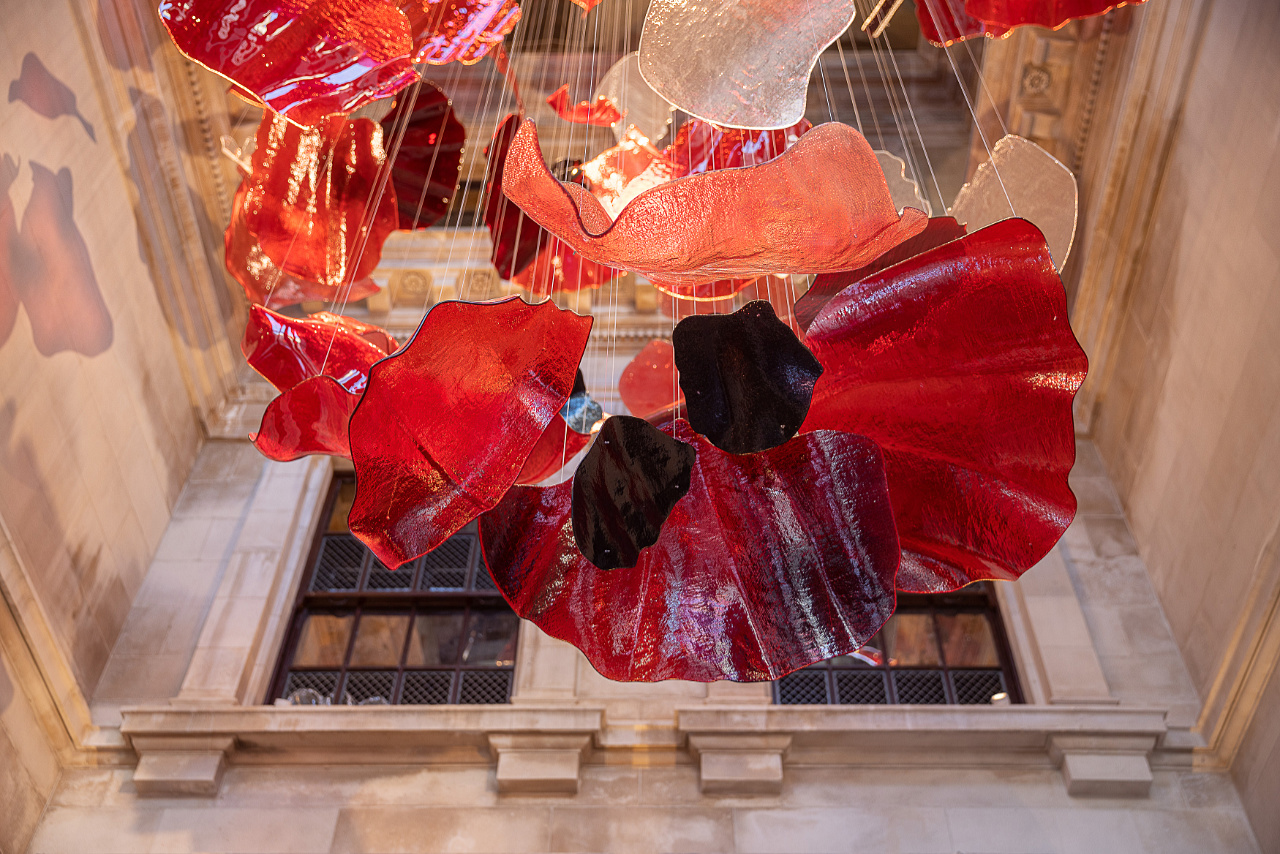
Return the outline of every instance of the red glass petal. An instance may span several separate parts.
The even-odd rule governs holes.
[[[410,61],[412,45],[408,20],[392,5],[382,0],[161,0],[159,15],[179,50],[189,58],[223,76],[294,122],[311,126],[334,114],[346,114],[376,99],[390,96],[418,77]]]
[[[917,235],[892,248],[868,264],[854,270],[823,274],[816,277],[809,289],[795,304],[795,315],[802,328],[807,329],[820,310],[836,295],[849,286],[873,274],[927,251],[964,236],[967,230],[952,217],[934,217],[929,219],[925,229]]]
[[[954,589],[980,579],[1013,579],[1037,562],[1058,540],[1075,514],[1076,502],[1066,480],[1075,455],[1072,400],[1086,374],[1087,361],[1069,326],[1065,293],[1041,234],[1025,220],[1010,219],[946,244],[860,281],[831,299],[808,329],[807,343],[824,366],[804,428],[856,431],[881,445],[903,553],[898,589],[933,591]]]
[[[502,189],[505,168],[510,146],[519,129],[520,119],[516,114],[509,114],[500,125],[485,152],[487,158],[485,220],[493,241],[493,253],[491,259],[501,277],[510,280],[530,265],[550,238],[537,223],[527,216],[510,200]]]
[[[316,128],[304,128],[269,114],[259,126],[244,205],[246,226],[268,258],[291,276],[335,287],[367,277],[378,264],[383,243],[398,224],[395,192],[379,174],[386,158],[380,125],[368,119],[331,119]]]
[[[515,481],[519,485],[531,485],[546,479],[559,470],[590,442],[591,437],[569,429],[567,424],[561,416],[557,414],[536,442]]]
[[[664,429],[698,451],[689,493],[673,507],[656,544],[642,551],[635,569],[604,571],[592,566],[576,549],[570,518],[572,482],[547,488],[515,487],[480,523],[484,553],[494,579],[518,614],[582,650],[600,674],[615,680],[652,681],[667,679],[753,681],[775,679],[798,668],[858,649],[874,635],[893,610],[898,549],[880,455],[873,442],[859,436],[833,432],[807,433],[767,452],[741,456],[722,453],[681,421]]]
[[[615,220],[587,189],[558,182],[544,164],[533,123],[527,120],[512,143],[503,178],[503,192],[535,220],[589,260],[642,273],[692,282],[760,275],[764,272],[821,272],[859,266],[925,228],[926,215],[909,208],[899,217],[872,149],[855,129],[831,122],[813,129],[782,156],[762,165],[689,176],[649,189],[631,201]]]
[[[665,157],[677,165],[677,175],[699,174],[713,170],[758,165],[779,156],[813,126],[805,119],[788,128],[777,130],[749,130],[719,127],[699,119],[693,119],[680,126],[673,141],[664,151]]]
[[[994,23],[988,23],[970,15],[965,9],[965,0],[915,0],[917,17],[922,35],[932,43],[941,46],[951,45],[964,40],[984,35],[996,38],[1004,38],[1011,28]]]
[[[446,213],[457,186],[466,130],[456,116],[448,97],[434,84],[424,81],[414,98],[414,88],[402,94],[395,106],[380,122],[384,138],[393,148],[391,179],[398,205],[398,227],[405,230],[431,227]]]
[[[586,12],[588,12],[601,2],[603,0],[571,0],[573,2],[584,10],[584,17]]]
[[[397,4],[408,19],[413,35],[414,62],[441,65],[454,61],[467,65],[477,62],[509,33],[520,19],[521,11],[516,0],[398,0]]]
[[[511,281],[527,289],[535,296],[545,296],[558,291],[574,292],[584,289],[598,288],[616,278],[620,271],[583,259],[564,242],[542,232],[546,237],[545,248],[520,272],[510,277]],[[537,228],[531,220],[526,220],[528,225]]]
[[[1121,6],[1141,4],[1144,0],[1038,0],[915,0],[922,33],[933,43],[941,45],[981,35],[1002,37],[1015,27],[1033,25],[1057,30],[1071,21],[1101,15]]]
[[[553,108],[560,118],[573,123],[604,127],[609,127],[622,119],[621,114],[610,100],[602,96],[597,96],[594,103],[585,101],[570,105],[568,93],[569,85],[565,84],[546,99],[546,103]]]
[[[618,145],[606,150],[592,160],[582,165],[581,174],[586,180],[586,184],[610,216],[615,216],[623,210],[629,202],[644,191],[668,182],[677,176],[676,165],[650,144],[648,140],[634,127],[628,127]]]
[[[250,307],[250,314],[241,347],[248,363],[282,392],[293,388],[309,378],[321,375],[328,376],[352,394],[360,394],[366,387],[370,366],[395,349],[395,342],[383,329],[345,317],[323,312],[300,319],[289,318],[256,305]]]
[[[378,292],[380,288],[372,278],[364,278],[349,286],[331,287],[288,275],[268,258],[257,241],[249,231],[245,220],[244,203],[248,190],[247,184],[242,181],[234,197],[231,219],[224,236],[226,268],[242,286],[249,302],[275,309],[307,301],[335,302],[345,300],[350,302],[360,300]]]
[[[348,438],[348,422],[360,398],[359,394],[352,394],[330,376],[313,376],[286,390],[270,402],[264,414],[259,431],[249,437],[263,455],[278,461],[289,461],[311,454],[323,454],[350,457]]]
[[[350,423],[352,456],[357,478],[357,493],[350,517],[350,528],[389,567],[395,567],[439,545],[462,526],[496,504],[515,481],[535,445],[571,393],[592,321],[547,302],[532,306],[514,297],[491,303],[444,302],[432,307],[412,340],[395,355],[374,365],[367,390]]]
[[[667,408],[683,400],[675,370],[673,346],[669,340],[654,338],[628,364],[620,376],[618,387],[620,398],[631,414],[642,418]]]

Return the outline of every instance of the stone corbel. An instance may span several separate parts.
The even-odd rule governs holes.
[[[1061,768],[1068,794],[1074,797],[1147,797],[1153,780],[1149,758],[1157,740],[1154,736],[1135,735],[1055,734],[1050,737],[1050,756]]]
[[[573,795],[578,792],[580,771],[583,757],[592,742],[592,736],[587,734],[489,733],[488,738],[491,751],[497,756],[496,777],[499,794],[556,794]]]
[[[130,741],[140,757],[132,778],[138,794],[144,796],[196,796],[211,797],[216,795],[228,756],[235,744],[235,737],[223,734],[157,737],[135,736]]]
[[[783,758],[791,743],[790,734],[741,733],[737,734],[689,734],[688,739],[689,749],[699,764],[700,788],[704,795],[772,795],[780,793],[783,780]]]

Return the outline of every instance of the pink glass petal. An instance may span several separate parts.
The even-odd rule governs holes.
[[[867,277],[833,297],[810,325],[806,342],[827,370],[817,384],[804,430],[837,429],[865,434],[882,447],[903,554],[897,587],[915,591],[947,591],[981,579],[1013,579],[1033,565],[1056,543],[1074,516],[1076,503],[1066,478],[1076,455],[1071,402],[1087,371],[1087,361],[1069,326],[1065,293],[1041,234],[1028,222],[1011,218]]]
[[[413,35],[414,62],[441,65],[454,61],[467,65],[476,63],[493,47],[499,45],[506,34],[510,33],[520,19],[521,11],[516,0],[398,0],[397,4],[408,19]]]
[[[576,549],[570,517],[572,482],[547,488],[515,487],[480,523],[483,548],[493,578],[517,613],[550,634],[578,646],[602,675],[615,680],[656,681],[665,679],[753,681],[775,679],[800,667],[857,649],[874,635],[893,610],[898,550],[879,451],[864,437],[832,432],[808,433],[766,452],[741,456],[722,453],[679,420],[664,430],[697,448],[689,493],[675,505],[656,543],[643,551],[634,569],[603,571],[590,564]]]
[[[535,445],[571,393],[592,321],[547,302],[532,306],[514,297],[491,303],[443,302],[431,309],[412,340],[401,351],[374,366],[365,395],[350,422],[350,438],[358,490],[350,516],[350,529],[391,569],[439,545],[462,526],[496,504],[515,481]]]
[[[384,140],[399,140],[392,163],[391,179],[398,205],[398,228],[406,230],[431,227],[444,215],[457,188],[466,130],[457,117],[447,96],[434,84],[424,81],[419,89],[409,89],[398,98],[395,107],[380,121]]]
[[[380,125],[368,119],[331,118],[316,128],[304,128],[269,114],[259,126],[244,205],[246,226],[269,259],[290,275],[334,288],[367,277],[377,265],[385,238],[398,226],[395,192],[380,174],[386,159]]]
[[[370,366],[395,349],[395,341],[381,328],[341,316],[323,312],[300,319],[289,318],[256,305],[250,307],[250,315],[241,347],[248,363],[282,392],[292,388],[312,377],[323,375],[332,378],[349,393],[360,394],[366,387]]]
[[[560,118],[573,123],[604,127],[609,127],[621,120],[621,114],[610,100],[602,96],[597,96],[593,102],[582,102],[570,105],[568,93],[569,87],[566,83],[546,99],[546,103],[553,108]]]
[[[858,12],[855,0],[829,0],[820,4],[802,0],[651,0],[639,45],[640,72],[653,89],[676,107],[696,117],[726,127],[771,129],[788,127],[802,120],[811,72],[821,52],[850,26]]]
[[[270,402],[265,412],[258,432],[249,438],[264,456],[279,461],[289,461],[311,454],[322,454],[349,457],[348,422],[360,398],[359,394],[351,394],[330,376],[313,376],[286,390]]]
[[[618,387],[620,397],[632,416],[643,418],[670,407],[684,399],[679,387],[674,361],[673,345],[667,339],[653,339],[628,364],[620,376]]]
[[[746,130],[720,127],[696,118],[683,124],[677,131],[674,141],[664,149],[664,156],[677,165],[677,176],[702,173],[713,170],[758,165],[779,156],[805,133],[813,128],[811,123],[803,119],[790,127],[777,130]]]
[[[935,217],[930,219],[923,231],[886,252],[868,264],[854,270],[829,273],[817,276],[806,293],[795,304],[796,319],[803,329],[807,329],[820,310],[836,295],[851,285],[887,268],[927,251],[964,236],[967,230],[950,217]]]
[[[583,448],[589,443],[591,437],[570,429],[562,417],[557,413],[535,444],[516,479],[517,485],[532,485],[546,479],[559,470]]]
[[[344,300],[351,302],[363,299],[381,290],[372,278],[364,278],[349,286],[333,287],[289,276],[268,258],[248,229],[244,213],[244,201],[248,191],[246,182],[242,182],[234,196],[231,220],[224,235],[225,265],[233,277],[241,284],[250,303],[276,309],[306,301],[336,302]]]
[[[543,227],[556,234],[583,257],[609,266],[691,283],[760,275],[769,272],[822,272],[859,266],[925,228],[925,214],[909,209],[898,217],[874,153],[856,130],[842,124],[826,123],[807,133],[786,153],[762,165],[689,176],[650,189],[633,199],[614,221],[597,199],[582,187],[558,183],[543,161],[533,123],[526,120],[511,146],[503,177],[503,192]]]
[[[330,115],[348,113],[373,100],[389,96],[418,78],[409,59],[412,48],[408,20],[392,5],[382,0],[161,0],[159,15],[179,50],[189,58],[232,81],[274,111],[302,125],[315,125]]]

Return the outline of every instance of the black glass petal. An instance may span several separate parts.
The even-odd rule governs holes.
[[[696,448],[665,434],[642,419],[629,416],[615,416],[606,420],[595,442],[581,462],[574,476],[572,498],[572,527],[578,548],[591,563],[604,570],[636,566],[641,550],[657,542],[661,528],[676,503],[688,492]]]
[[[753,453],[775,447],[795,436],[808,411],[814,386],[824,368],[787,325],[780,321],[769,302],[756,299],[730,315],[695,315],[680,321],[673,331],[674,356],[691,426],[719,448],[732,453]]]

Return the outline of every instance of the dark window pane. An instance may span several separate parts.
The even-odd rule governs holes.
[[[783,677],[778,683],[778,702],[782,704],[824,704],[828,702],[825,673],[818,671],[800,671]]]
[[[398,667],[410,620],[409,615],[395,615],[363,614],[360,620],[350,663],[351,667]]]
[[[927,613],[899,613],[892,616],[882,631],[886,644],[891,666],[939,666],[941,662],[931,615]]]
[[[939,614],[937,620],[947,667],[972,667],[999,668],[999,660],[992,630],[986,615],[981,613],[963,613],[959,614]]]
[[[513,666],[514,656],[519,620],[514,613],[494,611],[473,611],[467,628],[466,641],[462,651],[461,663],[477,666]]]
[[[287,678],[281,696],[295,705],[327,705],[332,703],[338,677],[338,671],[312,671],[310,672],[290,672]]]
[[[1007,691],[1001,671],[952,671],[951,676],[957,704],[989,704],[993,695]]]
[[[348,673],[343,692],[343,703],[347,705],[389,705],[393,702],[395,681],[397,673],[394,669],[389,671],[354,671]]]
[[[449,700],[449,695],[453,674],[448,671],[410,671],[405,674],[400,700],[400,704],[446,704]]]
[[[388,569],[381,561],[376,558],[372,560],[368,578],[365,584],[366,589],[373,590],[410,590],[413,585],[415,566],[415,562],[410,562],[393,571]]]
[[[892,672],[897,696],[897,702],[901,704],[946,704],[946,697],[942,673],[938,671],[925,671],[904,670]]]
[[[343,534],[327,536],[323,539],[312,583],[310,589],[318,592],[357,589],[366,549],[355,537]]]
[[[450,611],[421,614],[416,618],[405,665],[414,668],[456,664],[463,625],[463,611]]]
[[[843,704],[887,704],[888,698],[885,673],[877,670],[864,669],[860,670],[837,671],[834,676],[838,696],[837,702]]]
[[[292,664],[296,667],[341,667],[344,660],[353,621],[353,615],[309,614],[301,631]]]
[[[465,533],[459,533],[450,538],[422,559],[423,570],[418,589],[427,590],[460,590],[465,588],[467,575],[470,565],[475,536]]]
[[[512,672],[508,670],[498,671],[465,671],[460,672],[459,704],[499,704],[508,702],[509,698]]]

